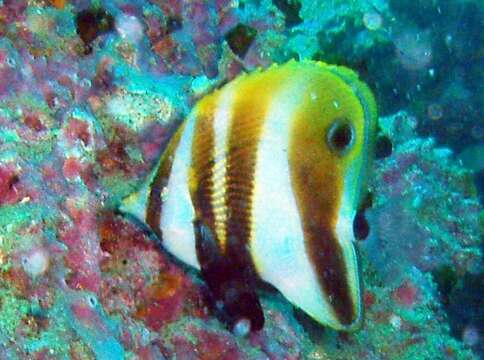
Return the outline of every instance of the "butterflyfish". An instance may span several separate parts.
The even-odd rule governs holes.
[[[183,262],[199,270],[210,291],[211,297],[232,329],[245,323],[254,331],[263,328],[264,316],[255,287],[261,280],[275,287],[290,302],[321,324],[339,330],[350,331],[358,328],[362,320],[361,289],[353,223],[366,193],[366,181],[373,156],[377,117],[375,101],[370,89],[348,68],[312,61],[292,61],[242,75],[202,98],[194,107],[168,144],[157,166],[139,190],[124,200],[121,211],[135,216],[158,235],[165,249]]]

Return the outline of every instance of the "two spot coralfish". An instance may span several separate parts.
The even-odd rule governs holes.
[[[366,193],[366,179],[372,158],[376,128],[376,106],[372,93],[354,72],[344,67],[309,61],[291,62],[242,75],[201,99],[196,105],[170,141],[157,166],[139,191],[126,198],[121,209],[146,223],[160,238],[165,249],[184,262],[198,269],[231,327],[245,322],[253,330],[261,329],[265,320],[255,288],[256,281],[262,280],[274,286],[292,303],[321,324],[340,330],[356,329],[362,320],[361,291],[357,258],[354,246],[353,222]]]

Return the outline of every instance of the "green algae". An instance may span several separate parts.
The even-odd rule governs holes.
[[[194,345],[198,344],[198,340],[194,334],[185,329],[191,326],[202,328],[206,327],[206,326],[201,319],[195,318],[186,317],[178,320],[172,323],[166,325],[163,330],[163,337],[170,348],[170,341],[178,335],[179,335],[180,331],[184,331],[184,338],[189,342]],[[220,325],[215,321],[210,321],[210,325]],[[219,329],[222,330],[221,326]]]
[[[101,125],[103,132],[107,138],[111,138],[115,135],[114,125],[122,125],[135,132],[141,132],[149,125],[156,122],[168,126],[176,117],[179,112],[185,113],[188,109],[182,109],[183,105],[180,101],[183,97],[183,92],[189,80],[188,77],[176,76],[167,76],[160,78],[145,75],[133,70],[122,64],[122,61],[118,59],[113,81],[118,87],[116,91],[108,97],[101,98],[103,105],[95,114]],[[107,48],[116,45],[108,43]]]
[[[33,244],[39,239],[35,236],[19,235],[19,230],[27,227],[33,223],[42,219],[48,221],[53,215],[49,209],[39,204],[35,204],[28,202],[22,202],[12,205],[4,205],[0,207],[0,252],[4,255],[9,255],[15,252],[30,249]],[[0,271],[8,271],[12,265],[12,260],[10,256],[6,256],[0,263]]]
[[[119,324],[116,319],[108,316],[105,312],[102,306],[94,295],[87,292],[77,292],[71,297],[67,296],[65,299],[61,298],[60,301],[66,312],[66,320],[72,329],[89,347],[95,355],[96,359],[100,360],[123,359],[125,351],[122,344],[118,341],[116,336],[119,331]],[[87,303],[92,314],[87,315],[83,314],[81,318],[75,315],[72,304]]]
[[[16,337],[16,331],[23,319],[28,314],[30,307],[29,302],[17,297],[11,289],[0,288],[0,333],[3,337],[12,338]]]
[[[50,210],[39,204],[34,204],[29,202],[23,203],[22,202],[12,205],[4,205],[0,207],[0,234],[4,231],[11,234],[16,232],[20,228],[25,226],[30,223],[33,219],[37,219],[49,217]]]
[[[0,160],[14,160],[18,158],[28,159],[29,162],[37,163],[43,160],[45,156],[51,153],[58,135],[58,126],[54,119],[54,115],[48,106],[44,101],[33,96],[24,95],[15,99],[15,104],[11,101],[4,101],[0,102],[0,116],[4,117],[14,124],[21,122],[26,113],[41,114],[45,126],[51,130],[47,133],[44,133],[35,141],[23,139],[15,129],[10,129],[6,128],[0,129],[0,141],[6,145],[2,150],[0,156]]]
[[[172,116],[174,110],[170,102],[164,97],[154,93],[149,93],[145,91],[139,91],[131,92],[121,91],[112,97],[107,105],[107,113],[115,121],[121,123],[134,131],[138,132],[144,129],[147,125],[156,121],[167,123]]]
[[[48,331],[43,331],[36,337],[29,337],[25,338],[25,343],[24,348],[26,352],[33,353],[40,351],[44,349],[49,349],[49,353],[52,355],[58,356],[65,359],[69,358],[70,347],[66,341],[59,341],[59,339],[65,337],[67,328],[63,322],[56,321],[50,326]]]
[[[106,201],[106,208],[112,208],[118,206],[123,198],[127,196],[135,191],[139,185],[139,181],[135,179],[129,179],[124,176],[119,174],[108,177],[102,177],[101,182],[103,187],[110,190],[110,197]]]
[[[37,143],[33,143],[25,144],[25,146],[21,146],[17,148],[18,156],[25,159],[29,159],[28,161],[32,164],[36,164],[42,162],[45,156],[51,154],[54,148],[54,144],[53,140],[55,139],[56,135],[52,135],[43,141]]]
[[[64,50],[67,47],[76,39],[77,35],[71,11],[72,6],[68,5],[62,10],[52,7],[46,7],[32,6],[27,9],[25,25],[30,30],[36,41],[36,47],[32,46],[28,49],[32,54],[37,56],[41,54],[49,58],[54,54]],[[53,22],[57,25],[54,32],[50,23]]]
[[[32,334],[24,339],[24,350],[29,353],[33,353],[47,349],[50,355],[60,359],[70,359],[72,344],[76,344],[82,348],[78,353],[88,353],[88,349],[87,345],[81,345],[78,339],[74,335],[71,330],[70,322],[66,315],[66,304],[62,295],[57,294],[55,304],[46,311],[41,309],[38,303],[33,300],[30,308],[30,312],[34,317],[44,318],[49,320],[49,326],[46,330],[42,330],[36,334]],[[64,339],[61,341],[58,339]]]
[[[72,353],[74,352],[76,355],[76,359],[81,360],[96,360],[95,354],[92,351],[82,340],[74,340],[71,344],[70,348],[71,350],[68,358],[65,359],[72,359]]]
[[[15,130],[9,129],[0,129],[0,140],[4,143],[8,144],[9,143],[14,143],[20,141],[20,138],[18,134]]]

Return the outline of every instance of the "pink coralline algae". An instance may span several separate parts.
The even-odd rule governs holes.
[[[413,306],[417,299],[418,292],[415,286],[409,281],[405,281],[403,284],[394,291],[393,296],[396,302],[402,305],[409,307]]]
[[[198,282],[195,282],[178,267],[172,264],[166,255],[159,252],[156,244],[132,224],[107,213],[100,221],[98,228],[101,244],[105,257],[100,264],[103,275],[101,291],[101,298],[105,299],[104,306],[108,313],[121,315],[126,328],[134,331],[124,333],[122,341],[126,348],[136,348],[139,353],[151,352],[154,348],[145,348],[150,344],[141,340],[133,324],[142,324],[152,331],[151,342],[163,354],[170,357],[192,358],[190,354],[198,354],[197,358],[246,359],[249,351],[284,356],[292,353],[295,359],[301,356],[302,343],[294,329],[289,326],[281,313],[275,309],[269,311],[269,321],[274,323],[263,332],[252,337],[250,343],[241,344],[237,342],[233,335],[212,319]],[[165,329],[170,329],[170,335],[162,335]]]
[[[0,8],[0,358],[10,359],[288,359],[409,359],[414,358],[475,359],[465,345],[450,336],[433,279],[425,272],[445,265],[456,269],[458,275],[478,271],[478,207],[466,172],[429,139],[417,138],[408,115],[402,114],[382,119],[381,128],[394,142],[394,153],[378,163],[373,188],[374,206],[366,212],[371,228],[369,238],[361,243],[366,317],[363,331],[342,335],[293,314],[294,308],[273,289],[259,289],[266,322],[263,330],[242,337],[230,332],[214,315],[205,295],[207,290],[199,275],[164,252],[156,239],[139,224],[114,213],[121,199],[136,189],[156,163],[164,147],[197,98],[244,71],[308,53],[318,43],[309,9],[298,17],[297,8],[312,9],[310,2],[260,1],[97,1],[97,8],[86,1],[2,1]],[[466,344],[474,343],[471,324],[465,335]],[[310,48],[294,46],[296,37]]]
[[[19,179],[14,168],[13,164],[6,164],[6,166],[0,168],[0,204],[13,204],[18,202],[22,197],[18,187],[18,183]]]
[[[193,1],[184,3],[177,1],[160,2],[160,7],[164,16],[154,13],[147,17],[147,33],[155,53],[161,57],[161,61],[165,70],[194,75],[205,75],[209,78],[218,77],[220,69],[230,77],[232,67],[239,69],[243,66],[250,68],[268,63],[268,59],[264,59],[264,48],[269,40],[262,41],[262,37],[248,44],[246,50],[242,53],[232,53],[224,40],[227,33],[238,25],[242,24],[260,32],[271,31],[284,34],[283,17],[277,12],[275,7],[254,7],[248,3],[245,12],[241,12],[235,2],[223,0],[211,0],[209,1]]]
[[[460,273],[479,271],[480,255],[479,244],[480,240],[479,215],[482,210],[476,198],[471,173],[452,161],[450,150],[437,147],[432,139],[418,139],[413,133],[416,119],[402,112],[392,117],[381,119],[380,124],[385,134],[393,140],[394,150],[391,156],[380,161],[376,175],[375,183],[385,185],[375,187],[373,208],[369,212],[369,217],[376,226],[370,240],[364,244],[371,258],[384,274],[396,280],[405,272],[407,267],[414,266],[423,271],[433,270],[444,265],[452,266]],[[398,262],[390,260],[398,258]]]

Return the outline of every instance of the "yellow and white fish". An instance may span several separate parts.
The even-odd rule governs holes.
[[[366,191],[366,179],[373,153],[377,117],[374,98],[368,87],[348,68],[310,61],[291,62],[241,76],[201,99],[172,139],[153,173],[139,191],[126,198],[121,209],[146,223],[160,237],[165,248],[182,261],[200,270],[216,303],[220,305],[230,325],[235,326],[245,319],[252,331],[261,329],[265,320],[254,287],[260,279],[274,286],[292,303],[320,323],[339,330],[356,329],[362,320],[361,292],[358,265],[354,245],[353,222]]]

